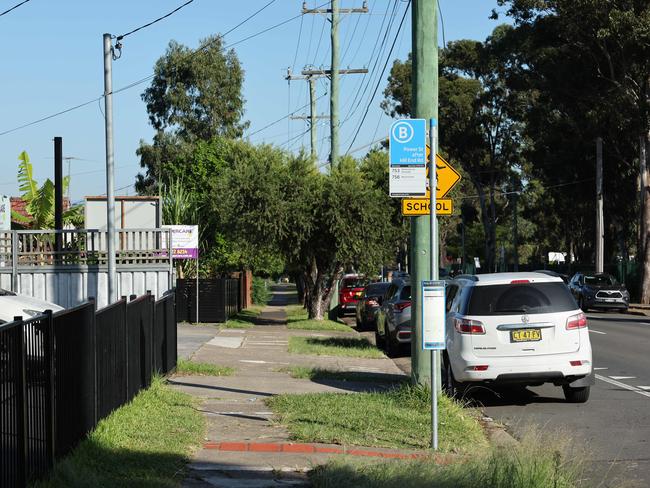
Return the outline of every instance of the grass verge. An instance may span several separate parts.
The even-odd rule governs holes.
[[[253,305],[252,307],[243,310],[224,323],[219,325],[220,328],[225,329],[245,329],[254,327],[257,318],[264,307],[263,305]]]
[[[583,467],[576,462],[566,445],[558,446],[556,438],[551,442],[536,435],[528,438],[524,438],[519,446],[504,448],[491,448],[453,464],[439,465],[428,459],[409,462],[400,461],[376,463],[364,463],[338,459],[321,466],[310,472],[310,480],[315,488],[343,486],[353,486],[357,488],[428,488],[434,486],[440,488],[473,488],[480,487],[503,488],[576,488]]]
[[[278,371],[287,373],[292,377],[298,379],[321,380],[329,380],[359,382],[386,383],[400,383],[407,380],[406,376],[379,373],[344,371],[335,371],[317,368],[298,366],[291,366],[293,367],[282,368]]]
[[[354,357],[377,359],[384,357],[383,353],[373,345],[366,338],[333,337],[327,338],[304,337],[290,337],[288,353],[301,354]]]
[[[352,328],[344,324],[325,319],[323,320],[302,320],[290,322],[287,322],[287,329],[314,330],[350,332],[354,331]]]
[[[195,407],[195,402],[189,395],[176,391],[165,385],[162,379],[154,377],[151,387],[139,393],[132,402],[120,408],[99,423],[95,430],[68,456],[56,464],[50,478],[36,484],[35,488],[82,487],[177,487],[182,480],[184,468],[189,459],[192,449],[199,445],[205,426],[204,418]]]
[[[431,430],[430,393],[425,389],[405,385],[388,391],[346,394],[329,393],[297,395],[281,395],[267,400],[268,405],[286,426],[294,439],[303,442],[315,442],[374,447],[421,449],[430,448]],[[486,437],[475,415],[447,397],[441,395],[439,403],[439,444],[441,452],[466,451],[487,445]]]
[[[231,376],[235,372],[234,368],[216,365],[209,363],[201,362],[197,362],[180,358],[178,361],[176,370],[176,374],[213,376]]]

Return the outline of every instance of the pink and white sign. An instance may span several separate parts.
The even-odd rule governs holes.
[[[167,225],[163,228],[171,229],[172,251],[172,257],[175,259],[198,259],[198,255],[199,233],[197,225]]]

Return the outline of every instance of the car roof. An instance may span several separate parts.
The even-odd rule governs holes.
[[[564,283],[560,276],[553,276],[549,274],[536,272],[514,272],[512,273],[494,273],[475,275],[461,275],[456,278],[456,280],[465,280],[474,282],[474,286],[480,286],[508,284],[518,280],[527,280],[532,283],[555,282]]]

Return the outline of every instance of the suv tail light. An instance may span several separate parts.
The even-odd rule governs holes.
[[[566,330],[572,330],[579,329],[587,327],[587,319],[584,313],[579,313],[568,318],[566,324]]]
[[[368,299],[367,302],[368,305],[371,306],[378,306],[379,304],[377,300],[373,299]]]
[[[411,301],[405,301],[403,302],[399,302],[394,304],[393,307],[395,312],[402,312],[407,308],[411,306]]]
[[[455,328],[459,333],[464,334],[482,335],[485,334],[485,329],[482,322],[474,320],[456,318],[454,322]]]

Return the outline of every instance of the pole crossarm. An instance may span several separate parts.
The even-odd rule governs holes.
[[[329,69],[320,69],[316,70],[303,70],[301,74],[307,77],[314,76],[331,76],[333,70]],[[365,69],[339,69],[338,73],[343,75],[348,74],[364,74],[368,73],[368,70],[364,68]]]
[[[338,13],[342,14],[369,13],[369,10],[367,5],[367,1],[364,1],[362,7],[358,8],[338,9]],[[311,9],[307,7],[307,3],[303,1],[302,14],[331,14],[334,9],[321,9],[317,8]]]
[[[302,115],[300,116],[291,116],[289,117],[293,120],[307,120],[309,121],[313,119],[328,119],[331,117],[328,115],[318,115],[314,116],[306,115]]]

